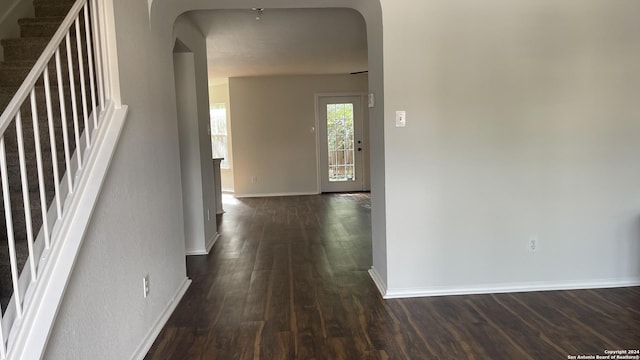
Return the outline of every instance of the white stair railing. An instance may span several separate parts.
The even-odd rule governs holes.
[[[21,325],[24,316],[28,312],[33,289],[41,277],[49,250],[62,240],[58,234],[58,223],[64,216],[89,157],[108,104],[109,83],[102,65],[106,58],[100,9],[96,0],[77,0],[53,37],[0,117],[0,180],[2,191],[7,247],[0,249],[9,255],[13,294],[5,310],[0,312],[0,359],[6,359],[11,350],[14,330]],[[17,253],[17,245],[21,242],[26,242],[28,258],[21,270]],[[18,224],[25,232],[25,238],[16,239],[16,217],[24,218],[24,225]],[[15,152],[18,156],[18,171],[8,171],[14,167],[8,160],[15,160]],[[31,118],[30,126],[33,132],[25,131],[23,120]],[[35,217],[42,221],[41,229],[33,229]],[[29,164],[37,169],[37,174],[29,173]],[[26,152],[25,144],[32,145],[33,151]],[[21,202],[12,201],[12,196],[21,198]],[[25,211],[15,209],[17,204],[21,205]],[[32,212],[35,202],[40,209]],[[46,117],[46,122],[40,123],[41,117]],[[49,137],[41,136],[48,131]],[[36,175],[38,180],[30,179]]]

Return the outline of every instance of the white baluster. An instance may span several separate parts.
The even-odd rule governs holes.
[[[73,185],[71,173],[71,166],[69,143],[67,124],[66,111],[66,106],[64,96],[64,89],[62,76],[61,69],[60,50],[58,49],[55,54],[56,70],[59,95],[59,103],[61,112],[62,126],[63,137],[63,141],[65,156],[65,160],[67,175],[68,185],[69,189],[69,193],[73,193]],[[60,219],[63,213],[59,213],[58,216]]]
[[[5,215],[8,244],[13,288],[13,293],[16,311],[18,318],[22,318],[22,303],[19,288],[18,278],[19,274],[18,273],[13,222],[11,210],[11,206],[7,168],[5,140],[3,135],[0,139],[0,165],[1,179],[3,195]]]
[[[28,177],[26,166],[23,131],[21,113],[19,112],[16,117],[15,121],[16,135],[18,147],[19,163],[24,211],[27,240],[29,258],[29,262],[31,270],[32,281],[36,281],[36,266],[33,248],[33,240],[34,242],[30,198],[29,194]]]
[[[91,0],[91,11],[93,27],[94,45],[94,50],[96,65],[96,74],[98,82],[98,88],[101,110],[104,111],[106,107],[104,89],[105,89],[104,82],[104,75],[102,61],[102,57],[100,35],[100,30],[98,12],[98,8],[96,0]]]
[[[45,245],[47,249],[50,247],[50,237],[47,216],[47,209],[46,190],[44,180],[43,162],[42,158],[41,143],[39,131],[38,115],[37,110],[37,105],[35,89],[33,89],[30,96],[32,117],[33,128],[37,167],[39,189],[42,223]]]
[[[95,77],[94,72],[93,57],[96,52],[93,50],[91,36],[91,30],[89,20],[89,14],[88,3],[83,8],[84,12],[85,30],[86,45],[87,49],[89,73],[91,93],[92,108],[94,127],[94,129],[98,127],[98,110],[96,102],[96,98]]]
[[[75,23],[76,43],[77,49],[77,53],[79,68],[79,72],[81,89],[82,111],[83,109],[84,128],[87,148],[91,147],[91,139],[88,124],[88,114],[87,97],[85,81],[84,66],[83,53],[81,40],[80,25],[79,18],[76,18]],[[80,147],[77,153],[79,160],[82,153],[82,149]]]
[[[77,107],[76,89],[75,78],[75,73],[73,67],[73,60],[70,36],[71,38],[71,30],[66,35],[65,39],[66,43],[67,62],[68,68],[69,85],[71,94],[72,115],[74,128],[75,142],[75,148],[77,152],[78,168],[82,169],[82,152],[78,149],[81,149],[79,131],[79,121]],[[71,168],[67,168],[67,172],[68,178],[72,178]]]
[[[45,68],[44,72],[45,94],[49,132],[49,138],[51,147],[52,163],[54,178],[54,185],[57,215],[57,219],[61,218],[62,212],[62,205],[59,185],[60,181],[59,171],[58,167],[57,150],[55,134],[55,129],[53,119],[49,74],[48,68]]]

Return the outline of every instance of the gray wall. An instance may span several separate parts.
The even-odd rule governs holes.
[[[20,36],[20,28],[18,22],[19,18],[34,17],[34,12],[33,1],[29,0],[3,0],[0,4],[0,39],[15,38]],[[0,61],[4,60],[4,50],[2,46],[0,46]]]
[[[170,31],[161,37],[149,28],[147,3],[127,0],[114,0],[122,101],[130,107],[129,115],[77,262],[45,354],[46,359],[129,359],[141,343],[186,279],[185,268],[185,247],[182,204],[177,116],[173,74],[172,37]],[[148,272],[150,279],[149,298],[143,299],[142,278]]]
[[[640,279],[640,169],[637,158],[640,153],[640,70],[640,21],[640,2],[627,0],[601,1],[547,0],[507,1],[439,1],[382,0],[384,12],[386,205],[389,295],[400,296],[440,293],[596,286],[637,283]],[[394,128],[395,110],[407,110],[407,128]],[[525,245],[531,236],[539,237],[539,250],[531,254]]]

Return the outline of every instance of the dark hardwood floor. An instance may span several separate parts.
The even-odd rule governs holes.
[[[640,288],[634,288],[419,298],[383,301],[367,272],[371,264],[370,205],[369,194],[331,194],[316,196],[243,199],[224,204],[227,211],[219,221],[220,238],[210,255],[191,257],[187,259],[188,274],[194,281],[145,359],[567,359],[569,355],[604,355],[605,350],[640,349]]]

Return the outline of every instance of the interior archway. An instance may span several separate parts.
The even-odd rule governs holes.
[[[286,9],[307,8],[350,8],[360,12],[365,21],[367,30],[369,85],[369,92],[375,96],[375,107],[370,109],[371,174],[372,214],[372,245],[373,253],[372,276],[382,292],[386,287],[387,271],[386,240],[385,195],[384,113],[383,49],[382,22],[382,9],[379,1],[358,0],[354,1],[344,0],[323,1],[319,0],[309,1],[302,4],[298,2],[283,0],[268,0],[259,5],[265,9],[272,8]],[[173,46],[173,26],[177,18],[182,14],[190,11],[201,10],[248,9],[256,6],[254,2],[244,1],[220,0],[215,1],[195,0],[177,2],[166,0],[149,0],[149,13],[151,26],[157,34],[166,40],[168,48]]]

